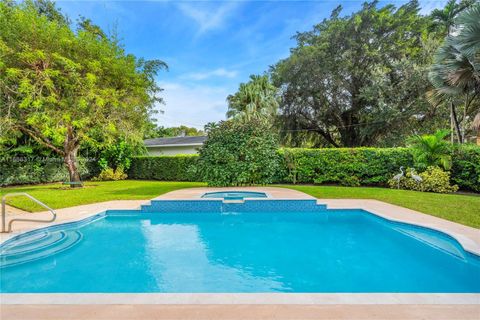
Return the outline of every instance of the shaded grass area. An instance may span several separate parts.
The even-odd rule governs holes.
[[[124,180],[120,181],[86,182],[84,188],[73,188],[60,184],[31,185],[14,187],[0,188],[0,195],[12,192],[26,192],[43,202],[54,209],[76,206],[80,205],[113,200],[137,200],[150,199],[171,191],[186,188],[206,186],[202,183],[192,182],[174,182],[154,181],[132,180]],[[8,204],[21,209],[32,212],[41,211],[46,210],[25,197],[12,197],[7,202]]]
[[[312,185],[279,185],[279,186],[297,190],[308,194],[318,198],[332,199],[339,198],[362,199],[374,199],[397,205],[431,215],[448,220],[477,228],[480,228],[480,196],[474,195],[452,194],[442,194],[403,190],[399,190],[383,188],[365,187],[314,186]]]

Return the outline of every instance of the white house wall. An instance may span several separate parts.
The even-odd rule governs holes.
[[[166,147],[147,147],[147,152],[148,150],[149,155],[153,156],[166,155],[190,154],[197,154],[199,146],[170,146]]]

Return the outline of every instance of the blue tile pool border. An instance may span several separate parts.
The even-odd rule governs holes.
[[[326,205],[318,204],[316,199],[300,200],[288,200],[266,199],[248,199],[240,203],[227,203],[220,199],[213,200],[197,199],[193,200],[152,200],[150,205],[141,205],[141,212],[218,212],[255,212],[259,211],[264,212],[273,212],[277,211],[288,212],[313,212],[326,210]]]

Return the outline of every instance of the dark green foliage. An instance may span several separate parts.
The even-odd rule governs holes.
[[[387,185],[388,180],[398,173],[400,166],[413,167],[413,158],[410,148],[358,148],[350,149],[346,148],[338,149],[331,148],[325,149],[299,149],[280,149],[275,156],[279,165],[272,182],[309,183],[330,183],[350,186],[361,185]],[[196,161],[198,157],[194,155],[187,156],[164,157],[133,157],[132,167],[129,174],[132,179],[149,179],[185,181],[197,181],[201,179],[192,177],[192,172],[197,172]],[[451,183],[458,185],[460,189],[480,192],[480,147],[471,145],[469,146],[460,146],[454,149],[451,173]]]
[[[462,189],[480,192],[480,147],[473,145],[466,145],[462,146],[457,146],[454,150],[452,167],[451,172],[451,180]]]
[[[310,183],[325,183],[340,184],[349,186],[362,185],[386,185],[389,179],[399,172],[400,165],[406,168],[413,166],[413,157],[410,150],[406,148],[371,148],[339,149],[330,148],[326,149],[280,149],[274,156],[278,165],[271,182]],[[201,171],[197,165],[198,155],[179,155],[177,156],[149,156],[133,157],[131,167],[128,173],[129,178],[140,179],[171,181],[201,181]],[[61,161],[42,164],[34,161],[26,162],[0,161],[0,185],[43,183],[68,180],[68,176]],[[460,189],[480,192],[480,147],[471,146],[459,146],[454,149],[451,173],[451,183],[458,185]],[[80,165],[83,180],[99,174],[95,161],[88,162],[81,158]]]
[[[401,145],[404,137],[414,132],[424,132],[432,123],[431,107],[425,97],[428,87],[427,70],[432,58],[432,52],[436,45],[435,34],[426,37],[430,19],[419,14],[418,1],[409,1],[397,9],[392,5],[380,6],[377,0],[364,3],[359,11],[345,15],[338,6],[330,17],[315,25],[312,30],[295,34],[297,45],[290,50],[290,56],[278,62],[271,70],[272,81],[281,91],[279,121],[287,142],[302,146],[325,146],[346,147],[388,145]]]
[[[413,158],[409,149],[403,148],[337,148],[315,149],[284,149],[280,151],[285,156],[288,173],[284,178],[286,182],[311,183],[337,183],[348,186],[367,185],[385,185],[390,178],[398,172],[400,165],[405,167],[413,165]]]
[[[196,170],[194,168],[198,159],[198,155],[178,155],[176,156],[147,156],[133,157],[130,169],[128,172],[128,177],[132,179],[139,179],[171,181],[199,181],[195,174]]]
[[[211,186],[229,186],[263,184],[267,184],[272,182],[275,175],[279,168],[277,153],[278,145],[276,134],[272,132],[271,127],[260,120],[253,119],[245,124],[238,121],[223,121],[216,125],[207,128],[208,138],[200,150],[200,156],[198,166],[198,171],[201,175],[204,181]]]
[[[69,180],[69,176],[62,159],[58,158],[55,162],[53,158],[48,158],[48,161],[40,161],[37,159],[24,158],[20,157],[18,158],[10,158],[0,159],[0,186],[23,184],[33,184],[53,182],[64,182]],[[96,173],[95,166],[88,162],[83,158],[78,158],[80,178],[83,180],[90,178]]]

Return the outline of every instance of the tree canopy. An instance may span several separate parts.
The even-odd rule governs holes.
[[[464,142],[466,133],[474,119],[475,115],[480,112],[480,3],[477,3],[462,11],[456,18],[454,24],[455,28],[455,32],[447,36],[444,42],[438,49],[434,57],[434,63],[431,67],[429,75],[431,81],[434,87],[433,100],[438,103],[450,104],[452,121],[453,122],[457,138],[460,143]],[[463,110],[462,115],[458,115],[458,109]],[[477,136],[480,136],[480,132],[477,131]]]
[[[176,127],[171,127],[157,126],[152,123],[152,127],[148,129],[145,133],[144,137],[145,139],[154,138],[167,137],[190,136],[201,136],[205,135],[204,131],[196,128],[183,125]]]
[[[411,1],[397,9],[391,4],[378,9],[378,1],[363,4],[361,11],[345,16],[340,16],[342,7],[335,9],[329,18],[314,26],[313,30],[296,34],[297,46],[291,50],[290,56],[276,64],[271,70],[274,84],[280,88],[281,99],[280,108],[280,119],[285,133],[295,141],[296,136],[314,136],[317,145],[344,146],[366,146],[378,144],[393,145],[403,136],[412,134],[416,130],[427,130],[426,121],[437,112],[426,99],[424,94],[430,86],[427,77],[427,69],[439,38],[429,34],[430,19],[420,15],[417,1]]]
[[[163,101],[158,95],[161,90],[157,85],[154,78],[158,71],[167,65],[159,60],[147,61],[126,53],[116,38],[105,35],[98,26],[93,25],[90,20],[82,20],[76,31],[72,30],[65,17],[49,2],[27,1],[20,3],[0,2],[0,110],[1,132],[3,140],[13,138],[23,133],[63,157],[70,174],[71,181],[79,181],[76,165],[76,156],[79,148],[84,142],[98,145],[105,144],[120,135],[132,140],[142,140],[143,132],[156,103]]]

